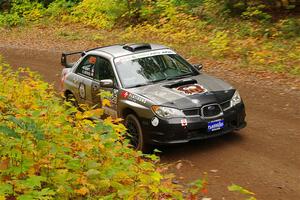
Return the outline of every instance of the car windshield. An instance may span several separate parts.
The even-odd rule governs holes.
[[[197,71],[186,61],[177,54],[164,54],[162,55],[149,56],[145,57],[141,56],[138,59],[133,56],[125,58],[119,58],[115,60],[115,64],[120,78],[123,86],[126,88],[136,87],[150,84],[156,82],[167,80],[177,79],[188,76],[197,75]]]

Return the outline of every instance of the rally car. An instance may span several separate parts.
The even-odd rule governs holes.
[[[77,104],[85,104],[101,106],[101,98],[98,91],[103,90],[111,92],[110,106],[103,106],[106,113],[114,117],[124,118],[124,123],[131,136],[131,143],[136,149],[144,151],[150,146],[165,144],[185,143],[191,141],[219,136],[246,127],[244,104],[237,90],[226,82],[208,75],[201,71],[202,65],[192,65],[174,51],[166,46],[154,44],[122,44],[95,48],[80,52],[62,53],[61,62],[64,67],[62,74],[62,84],[64,94],[67,100],[75,99]],[[74,63],[67,62],[69,55],[80,54],[79,60]]]

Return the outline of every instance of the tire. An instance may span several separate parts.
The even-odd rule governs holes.
[[[135,149],[143,152],[144,153],[148,153],[150,150],[150,146],[146,143],[145,142],[142,130],[140,123],[138,119],[135,115],[131,114],[130,114],[126,116],[125,121],[125,125],[128,130],[129,135],[130,133],[129,139],[131,140],[131,144]]]
[[[65,99],[66,101],[71,103],[73,106],[78,108],[78,103],[75,97],[72,93],[67,93]]]

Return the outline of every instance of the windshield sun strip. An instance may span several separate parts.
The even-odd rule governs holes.
[[[143,56],[136,58],[137,57],[128,56],[132,58],[133,59],[124,60],[127,62],[121,63],[114,61],[118,58],[116,58],[113,60],[114,64],[116,67],[115,68],[120,79],[119,79],[124,88],[130,88],[143,86],[148,85],[152,83],[155,83],[168,80],[170,79],[170,80],[183,77],[189,76],[196,75],[196,74],[195,70],[191,67],[191,64],[190,64],[177,54],[173,51],[169,51],[174,53],[170,54],[166,54],[168,53],[165,51],[161,54],[152,54],[154,55],[146,54],[149,56]],[[187,68],[186,70],[190,72],[184,74],[180,74],[176,76],[172,77],[166,77],[162,79],[146,80],[144,81],[146,82],[139,83],[135,85],[131,84],[132,85],[128,85],[124,84],[124,80],[122,80],[122,75],[120,75],[120,65],[130,61],[142,59],[152,57],[156,57],[156,56],[161,58],[158,59],[161,59],[162,63],[165,67],[168,67],[168,65],[165,60],[160,57],[164,56],[168,56],[173,59],[174,59],[181,64]],[[161,52],[161,50],[157,51],[160,52]]]

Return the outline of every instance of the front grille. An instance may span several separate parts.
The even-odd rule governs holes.
[[[190,116],[199,115],[199,109],[191,109],[189,110],[185,110],[183,111],[186,116]]]
[[[220,115],[222,112],[221,107],[217,104],[213,104],[209,105],[206,105],[201,108],[201,113],[203,117],[214,117]]]
[[[187,116],[197,116],[201,115],[203,117],[214,117],[220,115],[222,112],[230,107],[230,101],[225,101],[227,102],[224,102],[219,105],[220,104],[216,104],[206,105],[201,108],[202,109],[197,108],[187,109],[188,110],[183,110],[183,113]]]
[[[222,108],[222,110],[227,110],[230,106],[230,101],[227,101],[220,104],[220,105]]]

